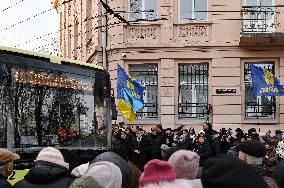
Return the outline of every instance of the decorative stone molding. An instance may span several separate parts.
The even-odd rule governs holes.
[[[174,87],[162,87],[161,90],[161,97],[170,97],[174,96]]]
[[[183,24],[175,25],[174,29],[176,34],[176,39],[175,37],[176,42],[192,42],[192,44],[195,44],[196,42],[209,41],[210,39],[209,35],[210,31],[209,32],[210,26],[210,24],[204,23],[206,24],[196,23],[191,23],[187,24]]]
[[[163,78],[161,82],[161,86],[164,86],[168,87],[175,86],[174,83],[175,79],[174,81],[174,78]]]
[[[151,43],[151,44],[156,43],[158,43],[160,38],[160,25],[139,25],[135,26],[125,26],[124,30],[125,32],[124,39],[125,37],[125,43],[132,44],[132,43],[136,44],[140,46],[144,44]]]

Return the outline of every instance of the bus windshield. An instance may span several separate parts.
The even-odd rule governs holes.
[[[102,97],[99,90],[109,86],[103,86],[101,80],[102,76],[98,77],[103,71],[89,68],[82,68],[61,64],[56,64],[46,61],[17,56],[0,54],[0,65],[1,69],[0,82],[0,147],[15,148],[27,148],[51,146],[60,147],[70,147],[105,148],[109,146],[108,137],[109,125],[109,97]]]

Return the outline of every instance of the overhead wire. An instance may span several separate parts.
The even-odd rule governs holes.
[[[70,2],[74,0],[68,0],[66,1],[65,1],[59,5],[56,6],[56,7],[45,10],[37,14],[32,16],[20,21],[5,28],[1,30],[0,31],[5,31],[14,27],[21,24],[26,22],[37,17],[49,12],[55,8],[56,8],[60,6]]]
[[[25,0],[21,0],[17,2],[4,9],[1,10],[0,13],[4,12],[14,7],[20,3],[24,1]]]

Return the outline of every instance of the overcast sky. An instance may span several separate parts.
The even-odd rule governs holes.
[[[24,20],[25,20],[51,8],[52,9],[51,0],[1,0],[0,9],[0,46],[7,46],[11,47],[21,45],[16,48],[20,48],[30,50],[34,49],[49,43],[52,37],[58,37],[57,33],[51,35],[43,38],[45,40],[36,40],[32,42],[25,44],[25,42],[50,33],[58,31],[59,27],[59,21],[56,10],[51,10],[46,13],[31,19],[6,30],[3,30],[6,28]],[[3,10],[18,2],[18,4],[7,10]]]

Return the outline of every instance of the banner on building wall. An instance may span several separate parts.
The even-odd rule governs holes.
[[[257,66],[252,64],[251,67],[251,73],[252,83],[254,90],[254,95],[257,96],[280,96],[284,95],[284,89],[280,82],[273,74],[270,70],[265,70],[260,67]]]
[[[143,95],[144,87],[134,78],[125,72],[125,71],[118,63],[117,66],[117,93],[118,105],[117,109],[120,113],[125,119],[129,120],[129,122],[133,123],[136,121],[136,117],[135,113],[144,107]]]

